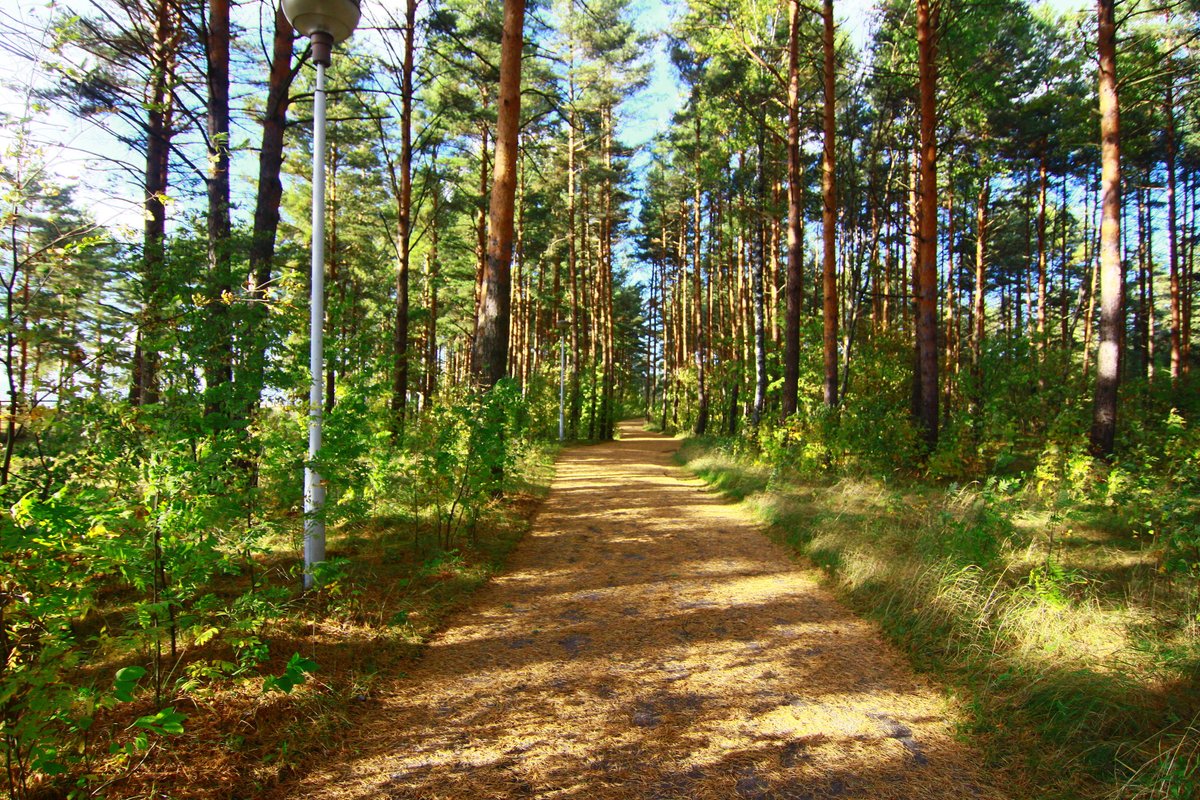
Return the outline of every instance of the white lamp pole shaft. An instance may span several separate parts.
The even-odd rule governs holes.
[[[321,478],[311,464],[321,447],[323,406],[323,347],[324,295],[326,101],[324,64],[318,62],[314,103],[312,231],[310,350],[310,367],[312,379],[309,396],[308,459],[305,469],[304,512],[304,587],[308,589],[314,586],[313,566],[325,560],[325,528],[323,514],[325,491]]]

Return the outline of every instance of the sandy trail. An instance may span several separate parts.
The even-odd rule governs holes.
[[[455,617],[396,692],[368,711],[337,763],[282,789],[281,796],[301,798],[801,798],[1002,798],[977,755],[953,736],[951,712],[940,693],[914,674],[871,625],[857,618],[819,586],[817,573],[794,564],[736,507],[725,503],[671,464],[675,442],[625,423],[618,442],[566,450],[548,499],[506,574],[479,592],[470,607]]]

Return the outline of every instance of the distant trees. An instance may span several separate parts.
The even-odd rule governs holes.
[[[1113,133],[1105,132],[1103,153],[1089,122],[1103,96],[1087,66],[1102,38],[1095,16],[1061,19],[1021,1],[959,3],[952,9],[936,0],[894,0],[881,5],[867,54],[857,55],[836,34],[826,39],[828,8],[818,18],[792,2],[771,10],[736,4],[717,14],[696,2],[676,26],[675,58],[687,83],[706,98],[705,114],[723,120],[724,139],[709,149],[699,188],[681,185],[679,175],[694,173],[687,118],[662,137],[641,223],[642,252],[651,265],[656,326],[652,351],[662,353],[662,372],[654,382],[652,419],[689,426],[707,405],[724,407],[728,431],[759,416],[758,387],[767,386],[766,404],[805,429],[813,399],[840,407],[835,424],[878,410],[880,380],[888,388],[889,412],[911,408],[912,419],[899,427],[919,435],[925,455],[971,446],[985,448],[1000,407],[1037,429],[1028,411],[1016,411],[1016,397],[1028,390],[1041,418],[1060,418],[1100,455],[1114,451],[1103,433],[1134,370],[1156,388],[1155,365],[1176,382],[1187,372],[1193,251],[1182,228],[1191,213],[1180,154],[1188,140],[1178,127],[1197,97],[1176,80],[1185,56],[1176,44],[1195,17],[1175,6],[1131,16],[1128,36],[1111,38],[1100,51],[1128,49],[1134,122],[1138,168],[1137,205],[1109,207],[1122,186],[1109,168]],[[702,394],[697,371],[680,349],[694,340],[690,297],[707,313],[704,335],[714,344]],[[1102,356],[1090,437],[1080,393],[1100,350]],[[700,285],[682,281],[680,247],[700,260]],[[711,207],[709,227],[687,217],[677,198],[692,195],[688,208]],[[764,275],[761,323],[758,311],[758,270]],[[1117,348],[1134,348],[1132,358],[1112,360]],[[1122,273],[1137,291],[1117,289]],[[811,337],[819,313],[821,346]],[[899,374],[909,392],[895,394]],[[913,356],[897,357],[901,341]]]

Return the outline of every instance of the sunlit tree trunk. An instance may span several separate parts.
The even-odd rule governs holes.
[[[937,327],[937,195],[936,84],[937,80],[936,45],[940,0],[917,0],[917,33],[919,73],[920,149],[919,161],[920,183],[917,268],[916,281],[916,323],[918,420],[922,428],[922,434],[930,450],[937,445],[938,437],[939,413]]]
[[[751,417],[756,426],[761,420],[766,404],[766,394],[768,382],[766,352],[765,287],[764,277],[766,258],[765,195],[766,191],[765,176],[765,137],[766,121],[764,116],[758,120],[757,187],[758,212],[756,216],[755,254],[752,260],[753,330],[755,377],[755,390]]]
[[[291,64],[295,33],[279,5],[275,11],[272,57],[270,65],[266,104],[263,116],[263,130],[259,155],[259,172],[254,219],[253,235],[249,249],[250,291],[250,326],[247,356],[247,378],[246,401],[255,407],[260,402],[265,380],[267,337],[264,329],[268,317],[266,295],[271,282],[282,195],[281,173],[285,131],[290,89],[295,73]]]
[[[822,13],[823,23],[823,61],[824,69],[823,132],[824,140],[822,164],[823,226],[823,342],[824,376],[823,399],[826,406],[833,407],[838,404],[838,297],[836,281],[836,222],[837,206],[835,130],[835,62],[833,0],[824,0]]]
[[[1046,346],[1047,304],[1047,246],[1046,235],[1047,213],[1047,194],[1048,182],[1046,156],[1043,143],[1043,151],[1039,154],[1038,173],[1038,205],[1036,229],[1037,243],[1037,315],[1036,319],[1037,349],[1040,357],[1044,360]]]
[[[988,209],[990,201],[990,179],[986,174],[982,179],[977,202],[976,217],[976,236],[973,311],[974,328],[972,338],[972,373],[975,383],[975,407],[980,407],[982,400],[982,352],[986,328],[986,265],[988,217]]]
[[[500,73],[499,104],[493,184],[489,213],[487,259],[480,300],[477,310],[476,338],[473,354],[473,374],[481,387],[491,387],[506,374],[510,316],[510,272],[512,255],[516,177],[516,162],[520,114],[521,58],[523,47],[524,0],[505,0]]]
[[[208,300],[211,339],[205,369],[207,414],[228,410],[227,398],[221,396],[222,388],[232,381],[233,360],[230,299],[233,289],[231,266],[230,169],[230,0],[209,0],[207,55],[209,175],[207,181],[208,218],[207,229],[210,290]]]
[[[147,112],[142,281],[143,301],[136,338],[129,398],[132,405],[154,404],[159,398],[159,339],[161,333],[162,290],[166,228],[165,200],[169,186],[169,170],[174,107],[170,85],[173,77],[180,34],[173,4],[167,0],[160,0],[155,9],[152,80]]]
[[[1181,285],[1179,265],[1177,219],[1177,179],[1176,175],[1177,143],[1174,91],[1174,72],[1168,72],[1165,104],[1165,166],[1167,181],[1167,218],[1170,318],[1170,374],[1173,381],[1177,381],[1183,370],[1182,347],[1182,314]]]
[[[701,136],[700,107],[697,100],[695,111],[694,129],[695,143],[692,264],[694,305],[692,322],[696,332],[694,357],[697,370],[698,388],[698,400],[697,417],[694,429],[697,436],[706,434],[709,415],[709,400],[706,381],[706,369],[704,347],[704,331],[702,307],[701,247],[702,243],[701,228],[701,168],[700,164]]]
[[[1097,456],[1110,456],[1114,451],[1121,361],[1121,335],[1124,324],[1123,294],[1124,280],[1121,262],[1120,233],[1121,198],[1120,179],[1119,109],[1117,89],[1114,0],[1098,0],[1099,103],[1100,107],[1102,214],[1100,241],[1100,280],[1101,306],[1100,337],[1090,443],[1092,451]]]
[[[393,331],[392,354],[391,431],[396,438],[402,434],[406,412],[409,368],[408,350],[412,175],[412,123],[414,52],[417,0],[407,0],[405,8],[404,49],[401,77],[401,146],[397,198],[397,244],[395,318]]]
[[[787,131],[788,177],[788,256],[784,345],[784,380],[782,390],[782,413],[785,418],[797,411],[800,346],[800,320],[803,302],[802,289],[803,268],[802,221],[802,187],[800,182],[799,61],[798,45],[800,16],[800,0],[789,0],[789,13],[788,127]]]
[[[438,349],[437,340],[439,305],[439,282],[440,278],[439,247],[440,192],[440,182],[435,176],[431,193],[431,215],[429,224],[430,246],[427,252],[428,278],[428,299],[427,304],[428,312],[426,338],[425,371],[425,404],[429,403],[435,395],[438,383]]]

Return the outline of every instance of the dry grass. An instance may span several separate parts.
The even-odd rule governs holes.
[[[825,567],[842,597],[876,618],[921,667],[935,670],[960,687],[973,716],[968,727],[988,740],[990,754],[1030,775],[1016,793],[1049,798],[1147,797],[1184,798],[1200,796],[1196,759],[1197,733],[1193,720],[1200,708],[1200,649],[1196,637],[1197,587],[1193,581],[1161,576],[1156,548],[1098,516],[1053,514],[1013,498],[991,498],[979,486],[946,489],[890,485],[865,477],[831,482],[776,479],[743,495],[758,517],[771,525],[772,536]],[[696,442],[688,446],[688,466],[715,483],[739,481],[761,469]]]

